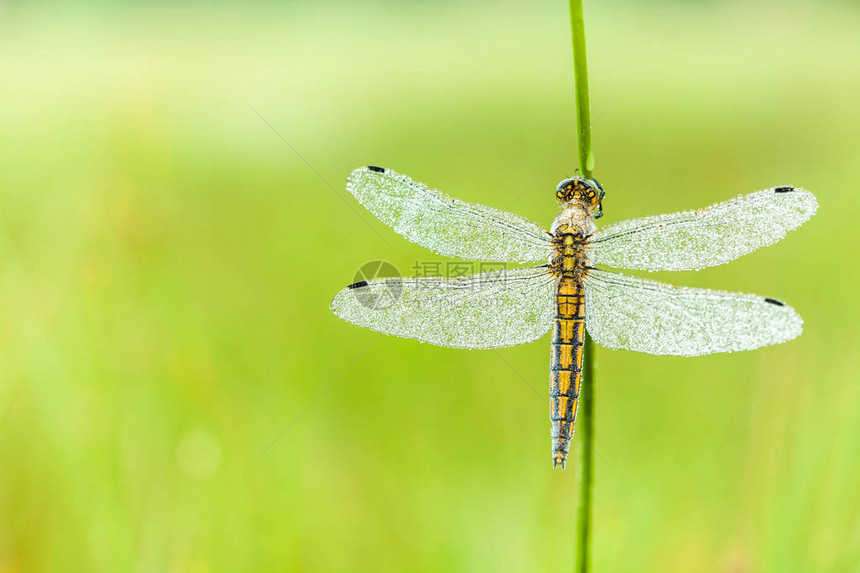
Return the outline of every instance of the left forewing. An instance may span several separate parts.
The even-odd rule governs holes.
[[[746,350],[789,341],[802,333],[802,319],[792,308],[777,300],[754,295],[678,287],[654,281],[594,269],[589,271],[584,282],[585,294],[586,328],[597,343],[603,346],[661,355],[682,355],[689,356]]]
[[[346,187],[360,202],[378,218],[409,240],[445,256],[488,261],[531,263],[547,261],[552,249],[552,238],[546,230],[523,217],[501,210],[477,204],[472,204],[453,198],[393,171],[377,167],[365,167],[352,171]]]
[[[779,187],[754,193],[698,210],[654,216],[620,222],[602,228],[591,236],[587,242],[592,264],[620,268],[644,270],[694,270],[725,263],[757,249],[776,242],[811,217],[817,209],[817,202],[813,194],[800,188]]]
[[[514,345],[534,340],[544,335],[552,325],[556,279],[544,267],[513,269],[454,278],[423,277],[413,278],[390,278],[365,281],[351,285],[337,294],[330,307],[336,315],[348,321],[383,333],[416,339],[441,346],[465,348],[490,348]]]

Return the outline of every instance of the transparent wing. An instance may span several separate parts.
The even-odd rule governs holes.
[[[348,321],[383,333],[416,339],[441,346],[465,348],[491,348],[515,345],[535,340],[547,332],[553,322],[556,279],[543,267],[531,267],[452,278],[425,277],[380,279],[356,283],[337,293],[330,307],[336,315]]]
[[[551,237],[547,231],[538,225],[516,215],[486,206],[471,204],[449,197],[420,183],[412,181],[409,177],[378,167],[365,167],[353,171],[348,178],[347,189],[375,216],[411,241],[446,256],[491,261],[520,262],[546,262],[551,252]]]
[[[762,247],[775,243],[811,217],[817,209],[817,202],[813,194],[800,188],[780,187],[757,192],[699,210],[654,216],[620,222],[605,227],[596,232],[587,243],[590,247],[592,264],[631,269],[650,270],[695,270],[725,263]]]
[[[776,300],[753,295],[679,287],[640,278],[595,269],[590,271],[584,281],[586,324],[589,333],[597,343],[610,348],[619,348],[652,354],[689,356],[745,350],[789,341],[802,333],[802,318],[791,308]]]

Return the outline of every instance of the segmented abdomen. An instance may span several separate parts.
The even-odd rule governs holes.
[[[573,433],[580,389],[584,330],[584,298],[581,284],[571,277],[562,277],[557,288],[556,299],[556,315],[554,321],[551,354],[550,389],[551,407],[550,413],[552,428],[553,467],[564,467]]]

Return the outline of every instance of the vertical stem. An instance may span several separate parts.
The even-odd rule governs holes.
[[[580,456],[580,479],[577,544],[575,573],[585,573],[589,572],[593,477],[594,412],[596,385],[594,362],[594,344],[587,332],[584,339],[582,384],[577,427],[580,438],[578,445]],[[575,102],[578,132],[579,164],[583,176],[590,179],[594,168],[594,157],[591,140],[591,128],[585,36],[582,0],[569,0],[574,63],[575,87]]]
[[[574,63],[575,87],[575,104],[577,116],[579,159],[579,166],[583,176],[590,179],[594,168],[594,156],[591,141],[591,129],[587,63],[582,0],[569,0]]]
[[[583,351],[583,368],[580,404],[580,414],[577,423],[577,429],[581,438],[578,442],[580,457],[580,480],[578,522],[578,541],[575,573],[588,573],[590,566],[589,559],[590,555],[593,470],[594,453],[593,449],[594,439],[594,399],[596,388],[596,383],[594,363],[594,345],[590,336],[586,332]]]

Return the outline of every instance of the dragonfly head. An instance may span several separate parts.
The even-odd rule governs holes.
[[[576,204],[584,208],[596,218],[600,218],[603,214],[602,205],[602,201],[605,195],[605,192],[601,184],[595,179],[588,179],[577,175],[572,178],[566,179],[560,182],[557,187],[556,197],[561,205]]]

